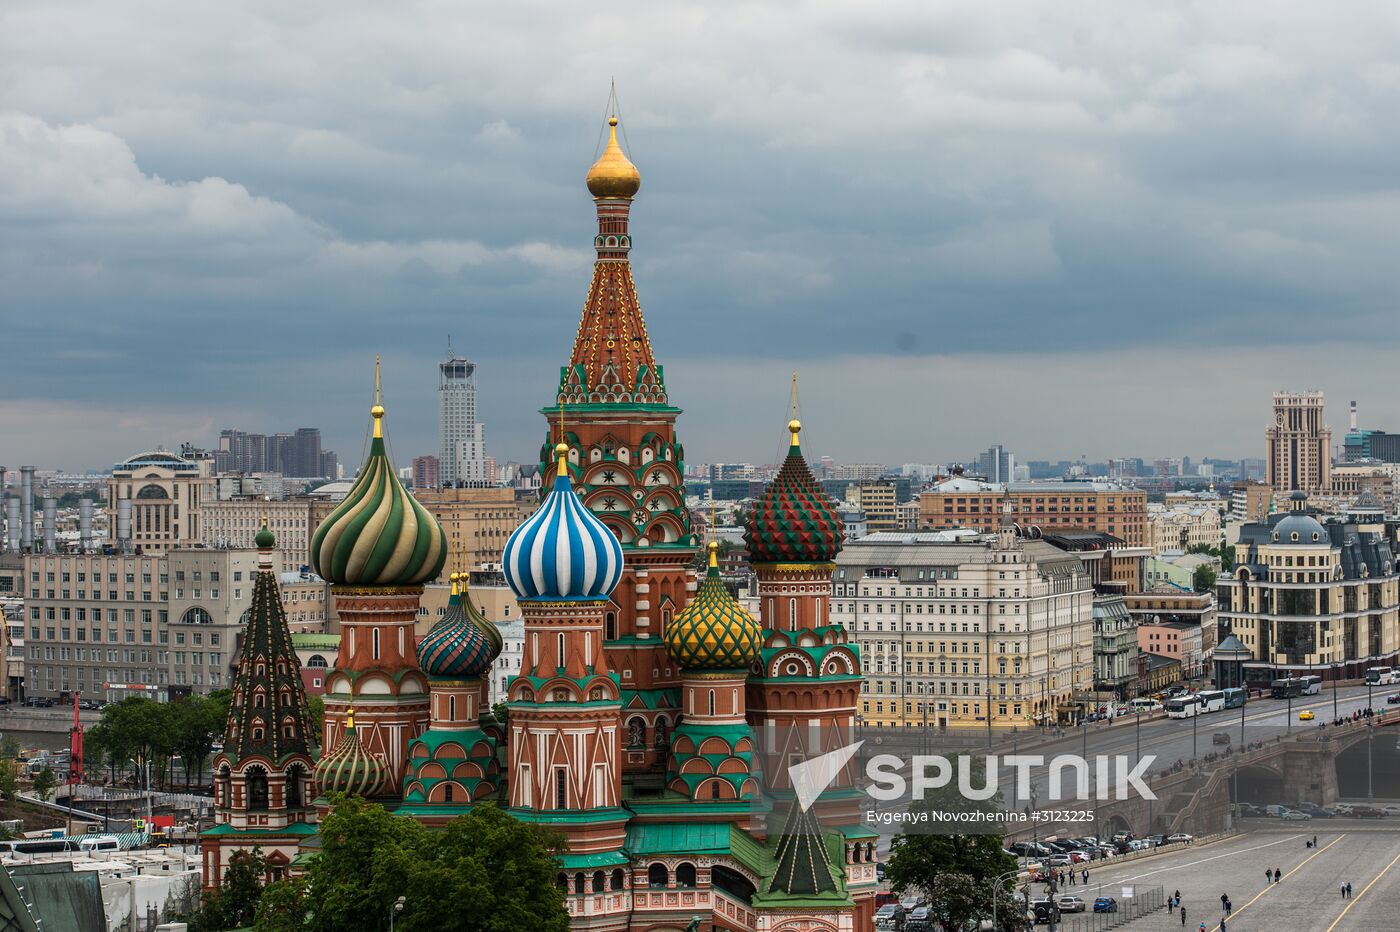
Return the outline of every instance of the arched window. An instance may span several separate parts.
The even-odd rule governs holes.
[[[657,862],[650,865],[648,869],[648,886],[652,888],[665,888],[669,883],[670,878],[668,869],[664,863]]]
[[[213,619],[209,612],[200,607],[196,606],[190,608],[183,613],[180,620],[180,624],[213,624]]]
[[[268,783],[266,771],[259,767],[254,767],[247,770],[246,781],[248,796],[248,810],[253,811],[265,811],[268,807]]]
[[[683,862],[677,866],[676,873],[676,881],[678,886],[692,888],[696,886],[696,868],[694,864],[687,862]]]
[[[710,791],[711,800],[719,800],[721,795],[721,789],[719,781],[717,780],[711,782]]]
[[[380,632],[377,628],[372,630],[372,656],[375,660],[380,658]]]
[[[592,892],[597,893],[605,892],[606,887],[606,876],[604,871],[598,870],[592,875]]]
[[[586,875],[582,872],[576,872],[574,880],[574,892],[580,894],[586,892]]]
[[[321,655],[317,654],[311,656],[307,662],[307,667],[320,669],[328,666],[326,659]]]
[[[715,690],[711,689],[708,692],[708,714],[713,717],[716,713],[716,695]]]
[[[449,720],[456,721],[457,711],[457,707],[456,696],[448,696],[448,716]]]
[[[300,808],[303,804],[303,791],[304,771],[302,767],[294,765],[287,771],[286,786],[286,800],[288,808]]]
[[[614,640],[617,636],[617,621],[615,612],[610,611],[605,614],[605,640]]]
[[[616,891],[624,889],[625,877],[624,872],[621,867],[613,870],[610,880],[610,889]]]

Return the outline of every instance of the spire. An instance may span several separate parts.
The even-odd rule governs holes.
[[[807,895],[835,892],[837,886],[824,842],[820,834],[815,820],[810,811],[803,809],[794,799],[775,853],[777,868],[769,884],[768,892],[789,895]]]
[[[622,151],[617,139],[618,122],[614,99],[610,97],[609,139],[603,153],[588,172],[588,188],[594,194],[598,225],[595,241],[597,260],[570,362],[561,372],[559,402],[667,405],[663,377],[654,360],[628,259],[632,243],[629,227],[630,205],[641,183],[638,171]]]
[[[258,755],[278,765],[293,754],[309,755],[312,732],[296,654],[275,577],[269,564],[264,564],[254,573],[252,600],[248,622],[244,632],[238,669],[235,675],[226,731],[225,752],[233,762]],[[265,526],[257,535],[260,550],[271,550],[272,536]]]

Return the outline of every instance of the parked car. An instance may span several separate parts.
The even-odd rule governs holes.
[[[1400,704],[1400,693],[1394,693],[1386,697],[1387,704]]]
[[[1400,805],[1390,804],[1378,807],[1388,816],[1400,816]]]
[[[899,903],[890,903],[879,907],[875,915],[876,929],[898,929],[903,925],[906,915],[904,908]]]
[[[1386,814],[1385,810],[1369,806],[1354,806],[1350,814],[1352,818],[1384,818]]]
[[[1296,809],[1298,811],[1306,813],[1314,818],[1322,818],[1326,819],[1335,817],[1333,813],[1325,808],[1309,802],[1299,803]]]
[[[1032,902],[1032,909],[1035,924],[1045,924],[1057,923],[1060,919],[1060,911],[1053,901],[1046,899],[1039,899]]]
[[[1338,816],[1350,816],[1355,808],[1352,804],[1344,803],[1335,803],[1331,808],[1332,812]]]
[[[910,912],[905,927],[906,932],[932,932],[931,906],[918,906]]]
[[[1187,833],[1175,833],[1166,837],[1166,843],[1189,843],[1193,841],[1193,836]]]
[[[1081,897],[1073,895],[1063,895],[1058,897],[1056,903],[1061,912],[1070,912],[1075,913],[1087,911],[1087,904]]]
[[[1313,817],[1310,814],[1296,810],[1288,810],[1280,815],[1281,819],[1287,821],[1300,821],[1309,820]]]
[[[1068,867],[1072,862],[1071,858],[1067,855],[1061,854],[1057,854],[1045,859],[1049,867]]]
[[[1100,896],[1094,901],[1093,910],[1094,913],[1116,913],[1118,910],[1118,905],[1116,899],[1109,896]]]
[[[877,862],[875,869],[877,880],[882,881],[886,878],[886,865],[882,862]]]
[[[1217,732],[1212,735],[1212,741],[1213,745],[1229,745],[1231,742],[1231,737],[1228,732],[1220,731],[1222,732]]]

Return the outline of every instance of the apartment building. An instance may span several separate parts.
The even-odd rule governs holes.
[[[321,497],[299,496],[271,501],[249,497],[207,501],[202,506],[203,543],[208,547],[245,549],[254,547],[254,537],[265,521],[277,540],[277,557],[280,573],[295,573],[310,565],[309,552],[310,542],[321,521],[336,505],[338,501]]]
[[[888,728],[1002,728],[1075,719],[1093,682],[1093,587],[1083,562],[1043,541],[1024,539],[1011,527],[991,535],[967,531],[876,533],[848,543],[836,561],[831,620],[844,626],[860,646],[865,678],[861,700],[861,722],[865,727]]]
[[[1220,512],[1217,508],[1198,504],[1165,506],[1153,503],[1146,505],[1151,549],[1156,556],[1168,551],[1187,551],[1194,547],[1216,547],[1221,544],[1223,536]]]
[[[1037,527],[1047,531],[1059,529],[1101,532],[1116,536],[1132,547],[1148,546],[1146,493],[1110,482],[1070,480],[1058,480],[994,483],[955,475],[920,495],[920,525],[926,529],[969,528],[989,532],[997,530],[1004,515],[1021,527]]]
[[[29,695],[54,696],[79,692],[113,701],[134,693],[208,691],[228,686],[245,612],[250,608],[257,553],[243,550],[172,549],[165,553],[28,555],[25,559],[25,692]]]
[[[896,530],[900,527],[897,509],[897,491],[894,483],[877,482],[852,483],[846,490],[845,499],[852,507],[865,514],[867,527],[870,532]]]

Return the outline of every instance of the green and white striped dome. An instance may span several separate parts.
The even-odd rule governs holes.
[[[383,407],[376,404],[372,410],[374,430],[369,456],[345,499],[319,526],[312,540],[310,559],[314,571],[332,584],[358,586],[410,586],[437,578],[447,558],[446,535],[437,520],[403,487],[386,453],[382,429]]]

